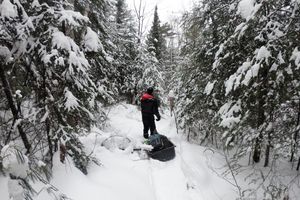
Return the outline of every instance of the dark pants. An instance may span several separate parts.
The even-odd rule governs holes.
[[[148,113],[144,114],[143,112],[142,117],[142,119],[144,127],[143,134],[144,132],[144,137],[147,138],[148,138],[149,135],[148,134],[149,128],[150,130],[151,135],[152,135],[156,132],[156,128],[154,119],[154,115],[152,114],[146,114]]]

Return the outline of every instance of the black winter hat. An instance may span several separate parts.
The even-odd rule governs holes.
[[[154,89],[151,87],[150,86],[147,90],[147,93],[151,95],[153,93]]]

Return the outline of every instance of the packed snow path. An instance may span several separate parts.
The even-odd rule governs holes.
[[[167,162],[162,162],[151,159],[140,159],[137,153],[132,153],[130,147],[124,151],[117,149],[113,150],[109,150],[101,145],[104,139],[116,134],[125,136],[136,142],[143,141],[141,114],[136,106],[121,104],[109,110],[109,125],[104,131],[94,128],[88,136],[82,138],[83,143],[87,146],[87,150],[102,163],[101,167],[92,163],[87,176],[82,174],[72,163],[71,158],[68,158],[65,164],[60,163],[58,153],[54,158],[53,178],[51,183],[70,198],[74,200],[97,200],[101,199],[108,200],[232,200],[237,198],[237,192],[234,187],[214,173],[210,168],[212,166],[220,166],[224,165],[223,159],[218,157],[210,151],[206,151],[205,148],[187,143],[177,133],[174,118],[170,117],[167,113],[163,113],[161,121],[156,122],[157,128],[160,133],[169,137],[176,146],[176,158]],[[50,200],[49,196],[45,190],[42,190],[36,199],[41,200]],[[2,191],[7,191],[6,180],[1,179],[0,184]],[[6,192],[0,198],[9,199]]]
[[[95,167],[88,176],[92,180],[99,183],[99,190],[103,190],[103,186],[111,191],[104,198],[110,200],[139,200],[143,199],[148,200],[223,200],[230,200],[235,199],[236,195],[234,188],[225,181],[219,177],[209,169],[211,163],[207,163],[212,153],[199,146],[189,144],[183,141],[177,133],[174,118],[165,113],[160,121],[156,123],[158,131],[171,139],[176,144],[176,158],[167,162],[161,162],[153,159],[147,160],[140,160],[136,153],[117,151],[111,152],[101,148],[97,154],[98,159],[100,159],[104,166],[103,168]],[[141,114],[136,106],[122,104],[109,111],[110,128],[106,131],[115,134],[123,135],[138,141],[143,141],[142,131],[143,127],[141,119]],[[219,163],[220,166],[225,163]]]

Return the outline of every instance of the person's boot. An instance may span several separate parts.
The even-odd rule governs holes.
[[[148,139],[149,137],[148,133],[144,133],[143,135],[145,139]]]

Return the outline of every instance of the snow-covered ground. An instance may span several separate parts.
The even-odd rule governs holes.
[[[212,168],[217,169],[225,164],[224,158],[201,146],[187,143],[181,136],[177,134],[174,118],[165,113],[162,117],[161,121],[156,122],[158,132],[169,137],[176,146],[176,158],[167,162],[162,162],[151,159],[141,159],[137,152],[132,152],[133,145],[138,145],[143,141],[142,130],[143,129],[140,112],[135,105],[120,104],[110,109],[109,114],[109,125],[102,131],[95,127],[87,137],[83,137],[82,140],[87,147],[87,152],[89,152],[101,162],[101,166],[94,164],[91,165],[87,176],[82,174],[78,169],[74,167],[70,158],[68,158],[65,164],[59,163],[59,155],[56,155],[54,159],[53,178],[51,182],[60,192],[65,194],[70,198],[76,200],[96,200],[100,199],[111,200],[235,200],[238,196],[238,192],[237,188],[216,174]],[[118,137],[110,137],[116,135],[126,136],[131,141],[125,150],[121,150],[110,145],[103,146],[102,144],[109,144],[109,140]],[[7,179],[0,176],[0,200],[8,200],[7,187]],[[49,195],[43,189],[35,200],[50,200]]]
[[[207,162],[211,152],[205,150],[205,148],[187,143],[177,134],[174,119],[167,114],[163,114],[162,120],[156,123],[158,131],[171,139],[176,144],[176,158],[167,162],[162,162],[155,160],[141,159],[136,152],[132,153],[130,147],[123,151],[117,148],[109,150],[101,145],[105,139],[112,135],[122,135],[128,137],[134,144],[143,141],[142,130],[143,129],[140,112],[136,106],[121,104],[111,109],[109,113],[109,125],[103,132],[95,128],[88,137],[83,138],[84,143],[88,146],[87,152],[93,152],[93,155],[101,162],[102,166],[92,165],[87,176],[84,175],[72,165],[70,158],[66,164],[59,163],[58,154],[55,158],[55,164],[52,184],[56,186],[62,193],[75,200],[95,200],[99,199],[114,200],[221,200],[232,200],[236,198],[237,194],[235,188],[224,180],[211,171]],[[47,200],[45,192],[39,195],[39,200]]]
[[[207,166],[207,158],[204,151],[205,149],[195,145],[186,144],[177,134],[174,119],[164,114],[162,120],[156,123],[159,132],[169,137],[176,144],[176,155],[175,159],[167,162],[162,162],[154,160],[141,160],[137,153],[131,153],[131,151],[119,151],[121,150],[110,151],[100,146],[95,147],[95,155],[104,165],[102,168],[96,167],[90,170],[88,177],[96,182],[100,188],[105,188],[109,189],[106,199],[131,199],[168,200],[203,199],[207,200],[222,199],[228,199],[232,200],[236,194],[233,187],[222,179],[218,178]],[[110,127],[104,134],[113,134],[123,135],[135,142],[143,141],[141,115],[136,106],[128,105],[120,105],[109,111]],[[93,139],[90,143],[92,146]]]

